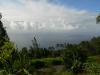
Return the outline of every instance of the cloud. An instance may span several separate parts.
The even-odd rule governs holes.
[[[63,31],[71,31],[79,29],[81,27],[81,23],[85,20],[90,20],[94,19],[95,15],[94,13],[91,13],[85,10],[78,10],[74,8],[67,7],[60,5],[49,3],[49,0],[16,0],[17,3],[16,3],[12,1],[12,3],[6,5],[6,4],[0,6],[0,10],[3,14],[3,21],[6,26],[8,31],[11,32],[28,32],[43,31],[50,32],[50,31],[54,32]],[[18,3],[19,1],[19,5]]]
[[[82,40],[86,40],[91,38],[91,37],[100,35],[100,26],[96,24],[95,20],[96,14],[95,12],[90,12],[87,10],[79,10],[75,8],[71,8],[70,6],[59,5],[61,4],[58,2],[58,4],[52,3],[53,0],[52,1],[50,0],[1,0],[0,3],[0,12],[2,12],[3,16],[2,20],[4,24],[6,27],[8,33],[12,41],[13,40],[18,46],[19,47],[26,46],[26,47],[30,45],[32,43],[30,43],[34,36],[38,39],[40,44],[44,46],[41,47],[46,47],[46,46],[51,44],[52,45],[57,43],[66,42],[76,43]],[[61,1],[59,0],[55,0],[56,1]]]

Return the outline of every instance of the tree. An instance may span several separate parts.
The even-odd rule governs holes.
[[[9,60],[10,57],[11,59],[12,52],[15,50],[14,45],[12,42],[4,42],[4,44],[0,49],[0,61],[2,64],[6,63],[7,65],[7,61]]]
[[[17,59],[13,60],[12,67],[12,69],[13,73],[19,73],[23,71],[25,68],[25,70],[29,67],[30,63],[30,59],[28,55],[28,52],[26,47],[24,47],[19,53],[18,51],[16,55],[16,51],[14,56],[16,57],[17,55]],[[18,75],[19,75],[20,74],[18,74]]]
[[[39,46],[37,42],[37,40],[34,36],[34,39],[32,41],[32,46],[30,46],[29,53],[29,54],[31,58],[36,57],[40,57],[40,53]]]
[[[100,37],[95,37],[91,39],[90,44],[92,45],[92,49],[91,49],[95,55],[98,54],[100,54]],[[93,49],[93,47],[94,47],[94,48]]]
[[[99,23],[100,23],[100,14],[99,14],[96,19],[96,22]]]
[[[70,71],[71,71],[76,74],[82,71],[83,67],[82,69],[83,66],[83,63],[86,61],[87,57],[86,51],[82,50],[81,49],[79,45],[76,45],[68,44],[67,47],[64,52],[64,56],[63,57],[66,68],[67,69]]]
[[[5,42],[9,40],[9,38],[5,29],[3,26],[3,23],[1,21],[2,15],[0,13],[0,47],[4,45],[4,41]]]
[[[10,61],[12,57],[12,52],[15,50],[14,45],[9,39],[9,38],[5,29],[3,26],[3,24],[1,20],[2,16],[0,13],[0,67],[2,64],[3,68],[1,69],[8,70],[8,67],[10,63]]]
[[[39,48],[39,46],[37,42],[37,40],[34,36],[34,40],[32,40],[33,49],[38,50]]]

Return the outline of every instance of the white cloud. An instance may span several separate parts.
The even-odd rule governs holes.
[[[85,40],[90,39],[91,36],[96,36],[100,34],[100,26],[96,24],[95,19],[95,15],[97,15],[93,12],[90,12],[86,10],[77,10],[76,8],[72,8],[65,6],[67,7],[57,4],[52,4],[48,2],[51,0],[1,0],[0,3],[0,12],[2,12],[3,16],[2,22],[3,21],[7,28],[7,30],[11,39],[12,40],[17,43],[19,47],[22,46],[29,46],[30,42],[33,38],[35,35],[40,42],[38,42],[44,46],[50,45],[51,44],[55,44],[59,42],[77,42],[81,40]],[[55,0],[57,1],[59,0]]]
[[[85,10],[78,10],[73,8],[65,7],[63,6],[49,3],[48,0],[37,0],[39,1],[33,0],[18,0],[18,1],[24,4],[20,6],[13,4],[13,3],[9,5],[10,4],[6,5],[2,5],[0,6],[0,10],[3,14],[3,20],[7,20],[11,23],[8,25],[8,23],[4,22],[5,23],[7,28],[8,28],[8,31],[13,32],[18,32],[19,30],[25,32],[42,31],[64,31],[62,30],[68,31],[75,30],[79,28],[80,26],[80,22],[90,18],[92,19],[94,18],[94,14],[91,13]],[[16,22],[17,20],[17,24]],[[25,22],[22,22],[23,21]]]

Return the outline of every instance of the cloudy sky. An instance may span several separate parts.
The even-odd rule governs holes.
[[[83,40],[88,40],[92,38],[94,36],[99,36],[100,34],[100,25],[96,23],[95,17],[99,14],[100,10],[100,1],[98,0],[0,0],[0,12],[1,12],[3,16],[2,20],[12,41],[13,41],[19,46],[28,46],[31,44],[31,40],[32,40],[34,36],[38,39],[38,41],[42,47],[48,46],[48,45],[50,46],[57,43],[64,43],[66,42],[75,43],[79,42]]]

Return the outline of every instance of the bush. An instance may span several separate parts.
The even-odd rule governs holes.
[[[34,66],[33,67],[38,69],[44,67],[45,67],[45,62],[41,61],[34,61],[36,62],[32,62],[30,66]]]
[[[53,65],[60,65],[64,63],[62,62],[64,61],[60,60],[55,59],[57,60],[52,60],[51,63]]]
[[[71,71],[76,74],[83,71],[82,69],[84,69],[82,67],[84,62],[86,61],[87,57],[87,52],[81,49],[81,47],[79,47],[76,45],[68,45],[65,51],[64,52],[64,57],[63,55],[64,63],[65,65],[67,70]]]

